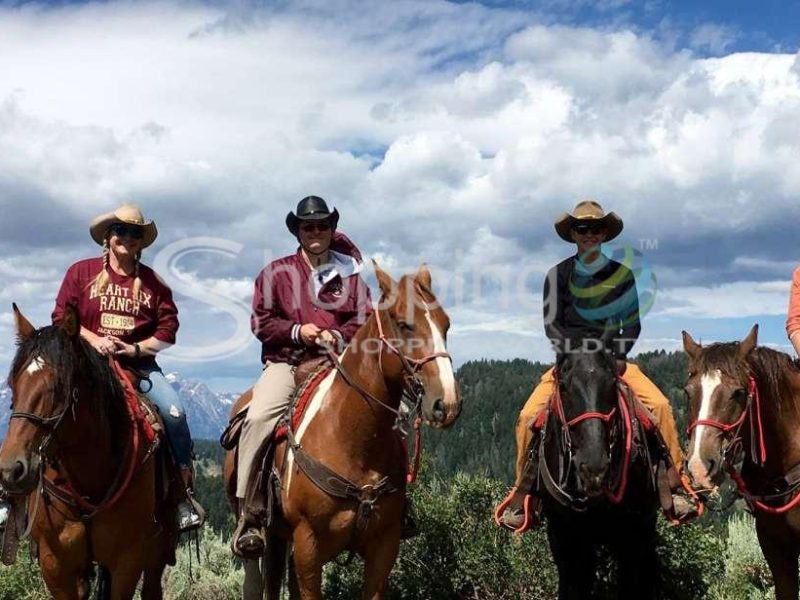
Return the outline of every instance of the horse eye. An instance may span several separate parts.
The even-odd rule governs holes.
[[[415,327],[411,324],[405,321],[398,321],[398,324],[401,329],[402,330],[408,332],[413,332]]]

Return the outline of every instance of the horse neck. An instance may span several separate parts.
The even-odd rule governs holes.
[[[113,413],[108,411],[107,407],[110,402],[118,400],[109,397],[100,399],[94,396],[101,393],[90,385],[87,378],[80,378],[76,388],[78,392],[78,399],[74,413],[70,409],[57,433],[56,441],[58,445],[57,460],[60,471],[65,471],[75,489],[83,495],[94,497],[105,492],[112,483],[123,457],[114,452],[115,447],[114,443],[124,430],[124,423],[114,421]]]
[[[771,476],[779,477],[800,463],[800,441],[797,437],[797,431],[800,426],[800,395],[796,392],[789,397],[783,397],[777,387],[766,382],[757,382],[764,442],[767,458],[765,469]],[[744,422],[743,446],[749,455],[751,446],[759,448],[758,441],[751,445],[751,430],[758,436],[757,423],[751,423],[755,416],[755,410]]]
[[[370,452],[372,448],[385,446],[395,424],[395,415],[393,411],[398,408],[402,394],[402,379],[384,376],[381,355],[387,352],[385,346],[381,346],[379,352],[377,342],[379,338],[376,323],[377,312],[356,334],[342,360],[342,367],[352,381],[373,399],[367,399],[354,387],[349,385],[341,375],[335,377],[330,396],[336,399],[330,403],[330,412],[336,422],[348,425],[348,432],[343,441],[347,446]]]

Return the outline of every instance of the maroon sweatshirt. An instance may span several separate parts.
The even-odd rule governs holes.
[[[303,258],[300,250],[295,254],[274,261],[261,271],[256,279],[252,306],[251,327],[255,335],[262,343],[261,360],[297,364],[320,354],[321,349],[305,346],[300,338],[299,331],[301,325],[311,323],[340,335],[347,344],[372,311],[369,289],[359,274],[363,266],[360,252],[344,234],[336,231],[330,248],[333,261],[328,267],[312,270]]]

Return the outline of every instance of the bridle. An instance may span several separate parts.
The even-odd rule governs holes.
[[[617,415],[617,407],[624,431],[623,444],[623,457],[617,490],[603,489],[605,496],[613,504],[622,503],[627,488],[628,474],[632,456],[633,434],[633,421],[632,412],[624,385],[618,377],[617,382],[617,406],[606,413],[595,411],[587,411],[568,420],[565,415],[559,382],[557,382],[550,408],[555,414],[561,430],[561,442],[564,449],[563,459],[559,461],[559,475],[557,481],[551,473],[545,453],[546,420],[542,432],[543,438],[539,448],[539,461],[543,483],[555,500],[561,504],[580,512],[587,510],[587,498],[570,494],[566,489],[574,462],[574,454],[570,431],[575,426],[583,422],[594,419],[602,421],[608,429]],[[612,450],[615,442],[611,440]]]
[[[400,407],[395,409],[368,391],[347,372],[335,350],[326,346],[328,356],[345,382],[367,401],[395,415],[394,429],[405,439],[413,428],[415,434],[415,455],[413,461],[413,467],[408,470],[407,478],[408,482],[415,482],[419,468],[421,451],[422,404],[425,393],[424,385],[418,375],[425,364],[439,358],[446,358],[452,362],[452,356],[447,352],[436,352],[417,358],[410,357],[395,346],[384,334],[380,310],[376,305],[374,312],[380,343],[379,356],[379,370],[383,375],[383,364],[382,359],[384,347],[398,357],[403,369],[403,387]]]

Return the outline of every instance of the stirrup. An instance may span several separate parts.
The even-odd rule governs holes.
[[[503,518],[506,511],[511,505],[518,492],[516,488],[512,488],[508,495],[495,509],[494,518],[496,525],[502,528],[507,529],[516,534],[520,534],[525,532],[538,523],[538,519],[535,514],[532,508],[533,498],[531,494],[527,494],[523,495],[522,506],[518,508],[521,510],[524,516],[522,523],[519,527],[514,527],[506,523]]]
[[[260,558],[265,553],[266,543],[262,531],[256,526],[249,522],[245,515],[240,515],[235,529],[232,535],[230,544],[233,554],[244,559],[249,559]]]

